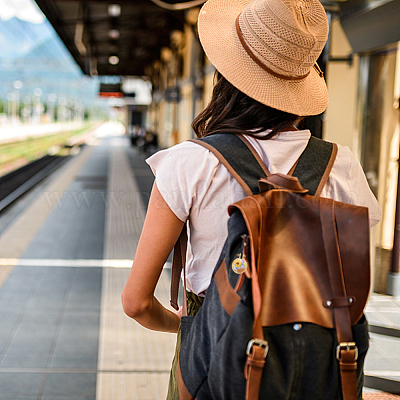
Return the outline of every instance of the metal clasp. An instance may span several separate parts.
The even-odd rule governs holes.
[[[342,342],[337,346],[336,351],[336,356],[339,361],[341,358],[341,351],[344,350],[355,350],[355,360],[357,360],[358,356],[358,348],[355,342]]]
[[[269,349],[269,345],[267,341],[259,339],[255,338],[257,339],[251,339],[248,343],[246,351],[247,356],[248,355],[250,355],[253,346],[256,345],[264,348],[264,358],[266,358]]]

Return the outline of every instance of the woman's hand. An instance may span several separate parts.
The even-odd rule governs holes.
[[[171,210],[161,195],[155,183],[150,198],[147,214],[130,274],[122,294],[122,305],[126,314],[148,329],[170,332],[178,332],[180,320],[180,314],[167,309],[155,298],[154,291],[165,263],[182,230],[184,224]]]

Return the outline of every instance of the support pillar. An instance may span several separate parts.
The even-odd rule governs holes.
[[[400,297],[400,148],[399,151],[399,155],[398,164],[399,162],[398,172],[397,193],[396,204],[395,223],[393,244],[391,266],[391,270],[388,276],[387,283],[387,294],[396,297]],[[400,114],[400,100],[399,98],[398,108]]]

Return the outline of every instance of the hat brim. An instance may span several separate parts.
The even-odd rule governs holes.
[[[208,0],[203,6],[199,13],[198,26],[200,41],[207,56],[218,71],[235,87],[250,97],[270,107],[300,116],[316,115],[322,113],[328,105],[328,93],[324,78],[320,76],[316,69],[312,68],[310,73],[306,78],[295,81],[287,80],[275,77],[263,69],[253,61],[241,45],[236,33],[235,22],[237,17],[252,0]]]

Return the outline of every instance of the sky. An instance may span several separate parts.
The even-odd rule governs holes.
[[[7,20],[13,17],[16,17],[22,20],[28,21],[33,23],[38,24],[42,23],[45,19],[45,17],[38,7],[34,0],[0,0],[0,19]]]

